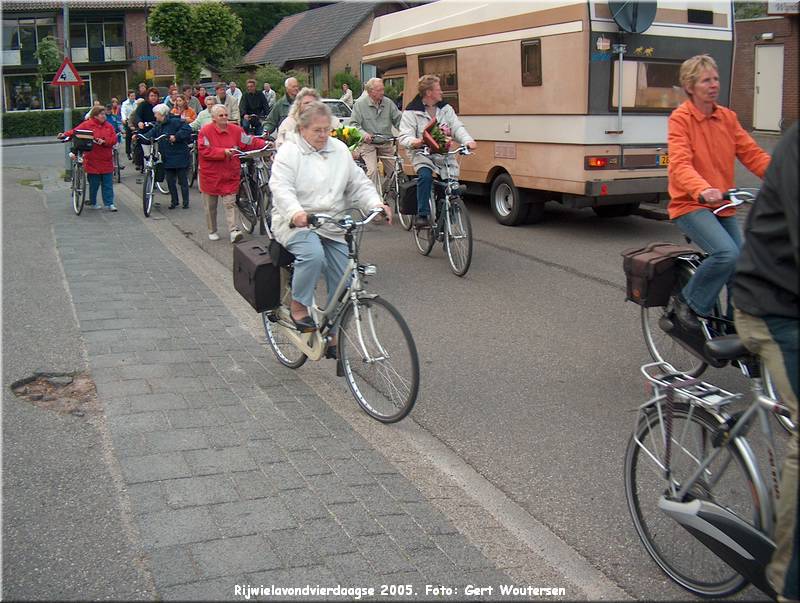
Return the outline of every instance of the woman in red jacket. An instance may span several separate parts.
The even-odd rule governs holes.
[[[114,203],[113,178],[113,148],[117,141],[117,135],[113,127],[106,119],[106,109],[102,106],[95,106],[90,110],[89,118],[71,130],[58,134],[59,138],[73,135],[75,130],[92,130],[94,142],[91,150],[84,154],[84,168],[88,177],[90,197],[89,208],[98,209],[97,201],[97,193],[102,184],[102,194],[105,207],[114,212],[118,211]]]
[[[198,135],[200,187],[206,209],[206,217],[210,240],[218,240],[217,227],[217,210],[218,202],[221,198],[224,208],[231,242],[238,242],[243,236],[238,227],[235,200],[235,196],[239,189],[240,175],[240,161],[233,153],[236,149],[245,150],[253,150],[265,147],[267,143],[262,139],[247,135],[242,128],[233,123],[229,123],[227,109],[223,104],[216,104],[210,109],[212,121],[201,128]]]

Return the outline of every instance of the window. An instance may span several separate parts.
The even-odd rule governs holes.
[[[119,18],[101,18],[103,17],[71,21],[70,32],[73,62],[82,63],[88,62],[97,63],[112,61],[125,60],[125,38],[123,21]]]
[[[421,75],[437,75],[440,79],[440,83],[443,93],[443,98],[447,103],[451,104],[454,110],[458,113],[458,86],[456,56],[455,52],[446,54],[423,57],[419,58],[419,69]]]
[[[361,78],[361,82],[366,82],[370,79],[377,76],[377,69],[375,65],[368,64],[362,63],[360,68]]]
[[[3,65],[34,65],[38,63],[34,55],[38,47],[39,42],[47,36],[56,36],[55,22],[54,18],[26,18],[18,19],[12,18],[3,20]]]
[[[320,90],[324,89],[322,79],[322,64],[313,64],[309,65],[310,87]]]
[[[55,74],[46,75],[43,87],[36,87],[36,74],[24,74],[4,77],[4,90],[5,110],[10,111],[49,109],[56,109],[61,108],[61,100],[59,88],[47,85]]]
[[[71,48],[87,48],[86,24],[84,23],[70,23],[70,44]]]
[[[120,22],[104,23],[105,43],[106,46],[124,46],[124,33],[123,24]]]
[[[521,56],[522,86],[542,86],[541,41],[538,39],[521,42]]]
[[[622,104],[623,108],[671,111],[687,98],[679,84],[679,76],[680,64],[662,62],[625,60],[623,64]],[[612,72],[612,95],[610,105],[613,109],[618,107],[618,76],[619,62],[615,60]]]
[[[16,19],[9,20],[3,20],[3,50],[19,50],[20,46],[19,39],[18,23]]]

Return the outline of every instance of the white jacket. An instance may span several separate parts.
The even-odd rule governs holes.
[[[318,152],[299,135],[296,140],[286,140],[277,152],[273,164],[269,185],[273,196],[272,227],[274,237],[284,246],[299,229],[290,229],[289,225],[292,217],[299,212],[335,214],[351,207],[357,207],[363,211],[382,206],[382,201],[373,184],[355,163],[346,145],[337,139],[329,138],[326,147]],[[317,230],[320,236],[339,241],[344,241],[343,231],[332,225],[326,225]]]

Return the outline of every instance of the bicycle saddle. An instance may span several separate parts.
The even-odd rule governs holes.
[[[726,360],[731,361],[740,359],[751,356],[751,352],[745,347],[738,335],[727,335],[714,338],[706,342],[704,346],[704,350],[707,355],[717,360]]]

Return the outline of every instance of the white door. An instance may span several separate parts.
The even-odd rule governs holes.
[[[760,45],[755,47],[755,87],[753,128],[759,130],[768,130],[779,131],[782,113],[783,65],[784,45]]]

